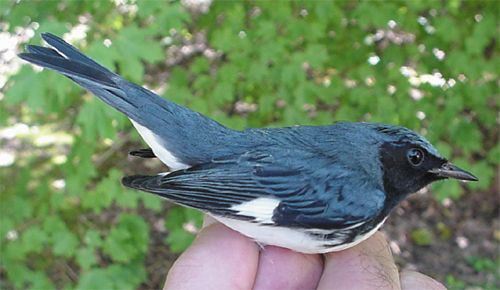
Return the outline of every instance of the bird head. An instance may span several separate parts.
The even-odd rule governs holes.
[[[380,157],[383,173],[383,180],[385,191],[398,199],[402,198],[408,194],[415,192],[435,181],[450,178],[457,179],[463,181],[477,181],[478,179],[472,174],[454,165],[445,158],[441,156],[438,152],[425,138],[407,128],[376,124],[371,128],[383,137],[380,149]]]

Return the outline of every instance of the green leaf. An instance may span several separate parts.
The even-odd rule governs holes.
[[[308,45],[306,49],[303,54],[302,54],[298,57],[304,62],[306,62],[310,64],[315,69],[323,67],[323,66],[328,59],[327,48],[323,45],[315,44],[313,45]]]
[[[56,289],[56,287],[45,273],[41,271],[30,273],[27,276],[29,282],[28,283],[30,284],[29,289],[41,289],[45,290]]]
[[[85,102],[80,111],[76,120],[78,124],[82,127],[84,137],[90,139],[106,138],[115,139],[116,135],[116,130],[113,126],[113,119],[122,119],[122,116],[119,116],[117,111],[111,108],[96,98],[92,98]]]
[[[421,229],[416,229],[411,232],[411,237],[414,243],[419,246],[428,246],[432,244],[433,242],[433,234],[429,230],[424,228],[419,228]]]
[[[14,228],[15,224],[13,220],[7,216],[3,214],[3,210],[2,213],[0,216],[0,218],[2,222],[0,222],[0,237],[6,237],[7,233]],[[4,206],[0,206],[0,210],[2,210]]]
[[[163,33],[172,29],[176,29],[180,30],[184,27],[184,23],[189,21],[191,16],[185,8],[180,2],[165,2],[151,1],[147,1],[139,6],[139,15],[146,18],[156,14],[156,18],[153,22],[150,29],[156,32]]]
[[[473,190],[487,190],[491,185],[495,177],[495,171],[494,167],[490,166],[486,161],[479,161],[471,165],[468,161],[466,164],[461,164],[458,166],[463,166],[463,168],[466,168],[479,178],[478,182],[467,183],[467,186]]]
[[[65,21],[58,21],[54,19],[46,19],[42,18],[39,25],[38,32],[50,32],[56,35],[62,35],[67,32],[68,32],[68,23]],[[40,43],[41,41],[41,35],[40,33],[36,33],[34,39],[36,42]],[[36,8],[41,8],[44,6],[43,4],[39,6]],[[31,6],[31,9],[33,9],[33,6]]]
[[[214,89],[213,94],[213,95],[217,101],[217,105],[222,105],[229,102],[233,101],[234,97],[234,86],[230,83],[226,82],[217,83]]]
[[[101,236],[99,232],[93,229],[88,229],[84,236],[83,240],[86,245],[93,248],[100,247],[102,243],[102,241]]]
[[[85,138],[77,136],[68,156],[68,161],[62,166],[64,171],[66,182],[66,192],[71,195],[85,197],[87,193],[86,188],[89,182],[89,180],[97,174],[95,166],[92,159],[92,155],[96,147],[96,143],[94,139]]]
[[[89,269],[97,263],[96,255],[94,249],[90,247],[84,247],[86,248],[81,248],[77,250],[75,259],[78,264],[83,270],[87,270]]]
[[[6,97],[5,101],[9,104],[17,104],[22,102],[26,102],[32,110],[39,110],[45,108],[46,104],[45,99],[40,97],[40,93],[45,91],[46,87],[41,73],[36,73],[27,66],[24,66],[19,73],[12,77],[10,80],[11,85],[10,86],[6,93]]]
[[[124,189],[123,189],[119,197],[116,198],[116,204],[119,206],[123,208],[132,208],[130,209],[137,208],[137,207],[140,196],[141,195],[139,194],[144,195],[143,193],[138,193],[140,192]]]
[[[489,272],[493,273],[497,270],[498,264],[499,263],[495,263],[495,261],[491,259],[486,257],[470,256],[471,257],[467,257],[467,262],[471,265],[472,265],[474,269],[478,272]]]
[[[112,278],[107,273],[106,269],[91,269],[91,270],[83,272],[77,284],[76,288],[77,290],[100,289],[114,289],[114,282]]]
[[[48,240],[48,236],[45,231],[44,231],[38,226],[32,226],[25,231],[22,236],[22,240],[23,246],[33,252],[37,252],[37,253],[41,252],[43,248],[46,244]]]
[[[197,57],[193,62],[190,67],[192,73],[197,74],[202,74],[208,72],[210,68],[210,64],[207,58],[203,57]]]
[[[26,287],[25,283],[27,280],[27,276],[31,273],[30,269],[23,265],[18,264],[14,264],[6,268],[6,270],[7,276],[9,280],[17,289],[21,289]]]
[[[5,252],[2,253],[2,258],[6,260],[3,261],[12,262],[17,261],[21,261],[25,259],[27,254],[30,250],[30,248],[18,242],[13,241],[15,242],[11,242],[7,243],[5,247],[3,242],[2,245],[4,251],[5,248]],[[8,265],[11,266],[13,265]]]
[[[170,250],[174,253],[180,253],[184,251],[191,244],[195,237],[194,234],[186,232],[184,229],[180,228],[176,228],[175,230],[169,231],[169,233],[165,241],[170,247]]]
[[[437,18],[435,23],[436,29],[436,35],[437,35],[442,38],[445,42],[452,42],[459,41],[461,37],[460,28],[460,26],[455,22],[453,18],[447,17],[441,17]]]
[[[447,143],[443,142],[438,142],[436,145],[436,147],[438,151],[442,156],[451,157],[452,155],[452,150],[453,150],[451,146]]]
[[[496,144],[489,152],[487,158],[488,161],[492,163],[498,162],[499,159],[500,161],[500,144]]]
[[[483,50],[489,43],[495,35],[496,20],[495,16],[489,13],[485,13],[482,20],[474,26],[474,30],[471,36],[465,40],[465,44],[466,52],[472,55],[477,55],[481,54]]]
[[[146,272],[143,263],[131,263],[126,265],[119,265],[115,264],[107,268],[107,272],[109,276],[114,282],[114,289],[120,290],[124,289],[128,289],[132,290],[137,289],[140,284],[146,280]]]
[[[432,191],[435,196],[436,196],[437,200],[442,202],[445,198],[457,199],[462,195],[463,191],[463,189],[462,189],[457,181],[440,181],[442,182],[437,182],[432,184]]]
[[[135,207],[135,199],[138,197],[134,197],[134,193],[123,188],[120,181],[121,179],[122,173],[115,169],[109,170],[109,172],[107,177],[103,179],[99,182],[94,190],[88,192],[82,196],[82,205],[84,208],[91,209],[95,212],[99,213],[105,208],[109,207],[114,200],[119,200],[125,196],[125,200],[122,202],[118,202],[118,204],[127,205],[131,204],[130,198],[134,199],[132,202]],[[123,192],[127,192],[124,196]]]
[[[1,205],[2,210],[5,215],[11,217],[14,222],[18,222],[23,220],[23,219],[31,217],[33,213],[33,209],[34,205],[27,200],[28,199],[22,197],[26,194],[23,191],[22,195],[18,195],[12,196],[6,200],[2,200]]]
[[[169,230],[169,234],[165,241],[169,244],[170,248],[173,252],[180,252],[186,249],[191,243],[194,239],[194,234],[186,231],[184,228],[184,224],[190,223],[194,225],[195,227],[200,228],[202,224],[203,216],[199,211],[191,209],[179,207],[173,207],[169,212],[165,220],[165,227]]]
[[[122,57],[117,60],[119,64],[121,72],[124,76],[129,78],[133,81],[137,82],[141,81],[144,73],[144,69],[141,60],[152,62],[156,62],[162,60],[164,56],[163,50],[159,42],[153,40],[148,32],[141,29],[135,25],[131,25],[121,30],[115,41],[113,42],[112,46],[116,46],[116,50],[120,53],[116,55],[127,55],[126,59]]]
[[[55,255],[63,256],[68,258],[73,256],[77,247],[79,244],[79,240],[74,234],[69,231],[61,231],[53,234],[52,238],[53,246],[53,251]]]
[[[45,219],[44,220],[43,228],[45,232],[50,233],[52,234],[57,232],[66,230],[66,226],[62,220],[59,217],[55,216],[50,216]]]
[[[450,274],[446,276],[446,284],[449,290],[450,289],[466,289],[466,285],[463,281],[458,278],[455,277]]]
[[[118,224],[112,229],[104,242],[103,249],[104,253],[108,254],[114,260],[118,262],[128,262],[134,259],[142,258],[146,252],[149,239],[148,227],[143,218],[139,216],[130,214],[121,214]]]
[[[469,153],[473,151],[477,151],[481,149],[482,139],[481,133],[478,127],[473,123],[466,121],[462,121],[455,125],[450,126],[451,138],[456,146],[466,152]]]
[[[162,209],[162,200],[156,196],[154,195],[147,194],[143,194],[142,196],[141,194],[141,199],[145,207],[153,211],[158,212]]]
[[[88,48],[86,54],[87,54],[94,59],[99,63],[110,70],[114,70],[115,65],[115,61],[119,60],[122,57],[114,46],[107,47],[102,41],[94,41]]]

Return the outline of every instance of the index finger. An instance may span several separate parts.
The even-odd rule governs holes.
[[[323,263],[320,255],[303,254],[287,249],[274,246],[267,246],[260,252],[259,264],[253,289],[255,290],[274,289],[300,290],[309,289],[315,289],[322,273]]]
[[[168,274],[164,289],[186,290],[193,289],[251,289],[253,285],[257,268],[259,252],[255,243],[242,235],[218,223],[213,223],[202,229],[198,236],[191,246],[185,251],[173,265]]]

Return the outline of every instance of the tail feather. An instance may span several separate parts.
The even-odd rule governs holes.
[[[114,74],[110,71],[82,53],[77,49],[60,38],[50,33],[42,33],[41,35],[44,40],[51,46],[67,58],[73,60],[78,61],[101,71],[105,73]]]
[[[109,80],[104,82],[95,80],[88,82],[93,79],[81,73],[81,66],[84,64],[73,62],[71,66],[61,66],[56,62],[54,62],[54,58],[67,64],[71,62],[57,51],[50,48],[32,45],[27,45],[26,49],[30,54],[20,54],[20,57],[26,60],[34,63],[60,72],[72,80],[96,95],[106,103],[116,108],[120,111],[130,116],[134,115],[131,110],[135,106],[123,98],[123,92],[117,88],[115,84],[112,84],[113,89],[110,89],[110,82],[109,77],[105,77]],[[96,73],[91,68],[87,67],[87,71],[91,73]],[[96,72],[102,76],[106,72]],[[71,68],[74,69],[69,72],[67,71]],[[108,85],[104,85],[107,81]]]
[[[49,33],[43,33],[42,37],[52,48],[29,45],[27,47],[27,53],[20,53],[19,57],[34,64],[59,72],[94,94],[106,103],[123,113],[137,124],[147,129],[145,132],[139,132],[153,150],[154,154],[167,165],[174,168],[180,164],[184,166],[210,161],[213,157],[214,148],[222,148],[231,144],[232,137],[237,133],[202,115],[167,100],[142,87],[127,81],[94,61],[63,40]],[[163,157],[160,153],[165,153]]]
[[[34,54],[51,56],[56,57],[65,58],[55,50],[47,47],[43,47],[34,45],[27,45],[26,48],[27,51]]]
[[[115,82],[111,79],[109,75],[101,71],[80,62],[49,55],[44,54],[26,53],[22,53],[18,56],[25,60],[43,67],[55,70],[63,74],[76,79],[84,83],[97,84],[107,89],[114,90],[119,90]]]

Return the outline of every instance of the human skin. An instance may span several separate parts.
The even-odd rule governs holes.
[[[193,243],[179,258],[169,270],[164,289],[186,290],[197,289],[238,290],[253,289],[257,290],[272,289],[320,289],[337,289],[341,290],[354,289],[358,290],[387,289],[419,290],[423,289],[434,290],[446,289],[443,285],[431,278],[418,272],[408,271],[399,272],[384,235],[379,232],[358,245],[346,250],[320,255],[303,254],[279,247],[269,246],[261,248],[256,243],[237,232],[207,217],[203,228]]]

